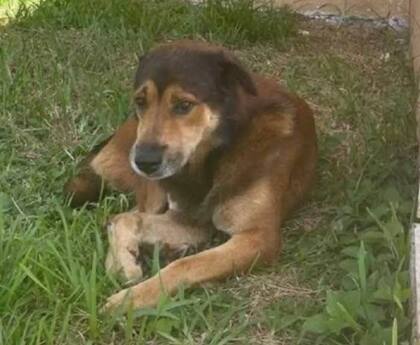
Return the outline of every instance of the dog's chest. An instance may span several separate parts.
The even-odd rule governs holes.
[[[210,192],[213,188],[214,176],[223,159],[223,150],[212,150],[199,164],[192,164],[187,166],[179,173],[167,179],[161,181],[161,185],[168,195],[168,203],[170,208],[182,212],[195,219],[206,222],[205,217],[210,211],[207,206],[207,198]]]
[[[182,174],[184,175],[175,176],[162,182],[163,187],[167,193],[169,207],[174,210],[183,212],[191,216],[195,215],[202,209],[202,205],[212,186],[211,178],[202,174],[198,175]]]

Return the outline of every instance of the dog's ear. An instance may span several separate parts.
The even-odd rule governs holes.
[[[142,64],[141,63],[144,59],[146,55],[146,53],[140,54],[139,52],[137,55],[138,64]]]
[[[248,93],[255,96],[257,93],[256,87],[249,72],[245,69],[237,59],[225,53],[222,53],[221,56],[222,76],[226,81],[228,85],[239,85]]]
[[[139,85],[140,73],[141,68],[145,61],[147,57],[147,53],[145,53],[141,55],[139,54],[137,54],[137,60],[138,60],[137,64],[137,68],[135,73],[134,82],[134,86],[136,89]]]

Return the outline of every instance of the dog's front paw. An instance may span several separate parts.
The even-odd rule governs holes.
[[[120,276],[124,282],[128,284],[138,281],[142,278],[143,274],[141,266],[138,262],[139,256],[139,228],[138,230],[139,217],[137,213],[124,213],[113,218],[107,225],[107,229],[109,244],[109,248],[105,263],[106,269],[108,273]]]
[[[108,313],[116,311],[125,312],[133,305],[133,303],[132,292],[130,288],[119,291],[119,292],[108,297],[104,306],[101,311]]]
[[[159,278],[155,277],[133,287],[122,290],[108,298],[103,310],[107,312],[116,311],[126,312],[130,309],[137,309],[149,307],[153,307],[157,305],[162,294],[165,290],[161,290]]]

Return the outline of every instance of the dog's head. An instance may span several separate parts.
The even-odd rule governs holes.
[[[206,152],[223,144],[227,139],[229,128],[235,120],[239,89],[251,94],[257,94],[251,77],[231,54],[222,48],[191,41],[183,41],[161,46],[141,57],[136,75],[134,97],[136,112],[139,122],[136,141],[130,153],[130,162],[134,170],[139,174],[150,179],[161,179],[174,175],[184,167],[193,157],[201,152]]]

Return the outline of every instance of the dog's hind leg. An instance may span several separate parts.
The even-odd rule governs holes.
[[[136,118],[131,118],[124,123],[112,136],[92,150],[89,154],[80,164],[78,174],[70,179],[64,186],[64,193],[71,198],[70,206],[77,207],[89,202],[98,201],[104,188],[110,187],[122,192],[135,192],[139,211],[158,212],[166,203],[166,197],[157,185],[147,181],[134,173],[129,162],[129,152],[136,138],[136,133],[138,122]]]

